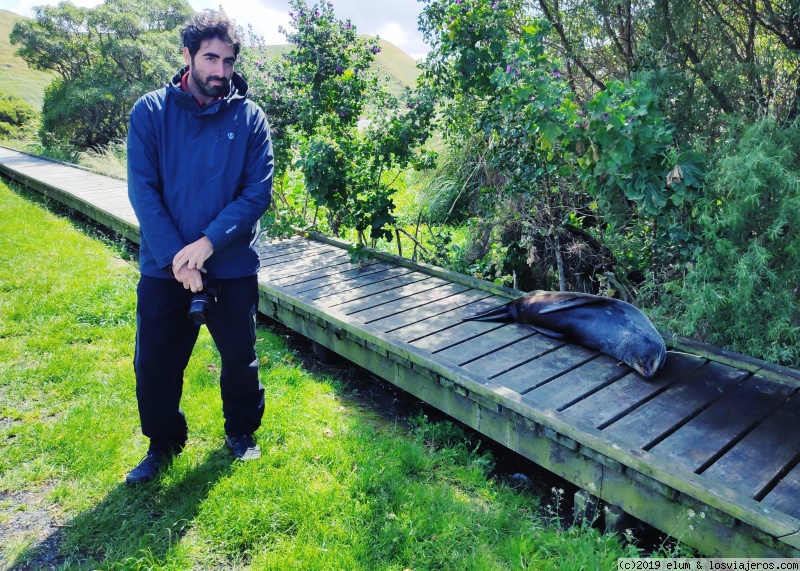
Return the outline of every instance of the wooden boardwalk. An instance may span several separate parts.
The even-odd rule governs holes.
[[[709,556],[746,557],[800,557],[800,372],[679,339],[666,339],[670,348],[665,368],[649,382],[609,356],[540,335],[522,325],[461,321],[466,315],[504,303],[521,292],[378,252],[361,270],[350,262],[343,243],[321,236],[264,243],[262,251],[260,311],[369,370],[616,507],[675,536]],[[126,197],[126,183],[0,148],[0,172],[62,202],[137,242],[137,225]]]

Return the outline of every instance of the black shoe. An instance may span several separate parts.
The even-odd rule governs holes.
[[[247,434],[245,435],[226,436],[225,443],[232,451],[235,459],[244,461],[249,460],[254,460],[260,458],[261,454],[260,447],[256,443],[252,435]]]
[[[176,453],[167,453],[159,451],[149,450],[147,454],[134,469],[129,472],[126,477],[126,485],[133,486],[154,480],[159,473],[172,459]]]

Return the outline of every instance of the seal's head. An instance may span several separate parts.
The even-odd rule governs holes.
[[[639,338],[628,347],[622,360],[630,366],[646,379],[651,379],[659,371],[666,361],[666,347],[660,337],[656,340],[647,338]]]

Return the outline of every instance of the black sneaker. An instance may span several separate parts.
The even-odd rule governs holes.
[[[135,468],[128,473],[125,480],[127,485],[133,486],[154,480],[160,472],[172,459],[176,455],[173,453],[165,453],[160,451],[150,450]]]
[[[227,436],[225,440],[225,445],[232,450],[235,459],[244,461],[253,460],[260,458],[261,454],[260,448],[254,439],[252,435],[247,434],[243,435],[239,435]]]

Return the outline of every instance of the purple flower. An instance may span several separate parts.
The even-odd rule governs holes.
[[[605,120],[609,119],[610,116],[609,113],[603,113],[601,117]]]
[[[506,73],[510,73],[512,69],[511,66],[507,66],[506,71]]]
[[[491,6],[492,9],[497,9],[499,4],[497,3],[499,2],[493,2]]]
[[[635,118],[633,117],[629,117],[626,119],[627,123],[631,123],[635,121]]]
[[[559,70],[557,69],[553,69],[551,73],[552,73],[552,76],[556,78],[560,78],[561,76],[561,74]]]
[[[344,71],[342,66],[340,65],[339,64],[336,68],[337,73],[342,73]]]

